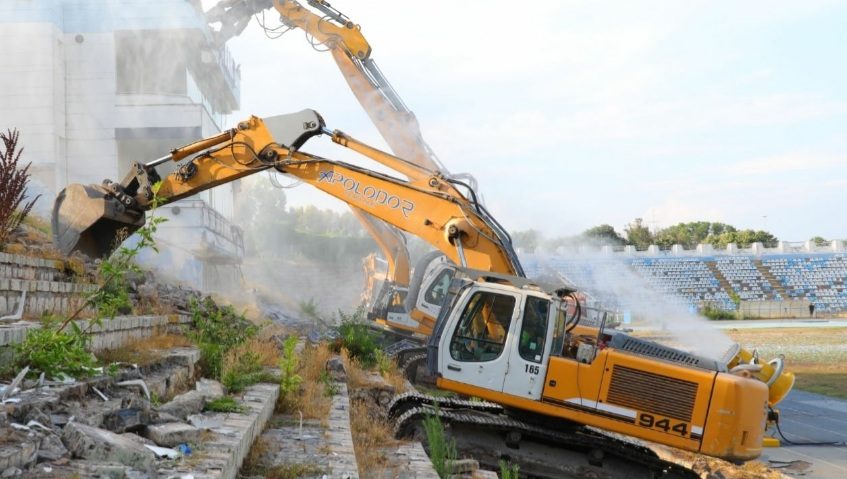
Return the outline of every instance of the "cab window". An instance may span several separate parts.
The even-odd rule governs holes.
[[[424,298],[427,303],[435,305],[441,305],[447,293],[454,273],[452,269],[444,269],[437,277],[425,294]]]
[[[525,360],[540,363],[542,360],[547,332],[548,319],[549,315],[550,301],[543,298],[529,296],[526,301],[521,329],[519,345],[519,355]]]
[[[480,362],[494,360],[502,354],[510,326],[516,302],[514,297],[490,292],[476,292],[468,302],[463,312],[450,344],[451,356],[454,360],[468,362]]]

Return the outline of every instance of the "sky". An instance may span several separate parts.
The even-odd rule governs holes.
[[[575,234],[598,224],[608,223],[620,231],[636,217],[653,229],[696,220],[720,221],[743,228],[766,229],[786,241],[802,241],[818,235],[828,239],[847,238],[847,220],[841,211],[847,202],[847,2],[829,1],[592,2],[558,0],[527,2],[488,0],[408,2],[334,0],[333,6],[358,23],[373,49],[372,57],[420,121],[424,137],[450,171],[473,173],[489,210],[510,231],[534,228],[549,237]],[[299,29],[271,41],[254,20],[243,34],[227,43],[242,71],[241,110],[230,116],[232,124],[250,115],[267,116],[313,108],[320,112],[330,126],[381,148],[387,148],[346,85],[330,54],[315,52]],[[286,191],[289,205],[312,204],[344,211],[346,205],[304,185]],[[346,161],[357,158],[325,138],[311,140],[303,150]],[[274,25],[277,17],[268,11],[266,21]]]

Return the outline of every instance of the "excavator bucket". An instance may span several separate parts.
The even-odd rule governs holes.
[[[75,251],[79,251],[93,258],[101,258],[108,255],[119,246],[120,242],[144,225],[145,219],[143,212],[128,209],[99,185],[91,185],[71,184],[59,193],[55,201],[52,214],[52,227],[55,246],[64,254],[69,254]]]

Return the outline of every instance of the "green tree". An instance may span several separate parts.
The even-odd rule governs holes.
[[[820,236],[816,236],[812,238],[811,237],[810,241],[814,242],[815,245],[819,247],[826,246],[830,243],[829,241]]]
[[[662,229],[655,234],[655,243],[665,250],[676,244],[682,245],[687,249],[694,249],[699,243],[705,243],[710,236],[718,236],[726,232],[736,232],[735,228],[724,223],[703,221],[695,221],[697,222],[682,223]]]
[[[636,218],[633,222],[625,228],[628,244],[635,246],[637,250],[645,250],[653,243],[654,239],[653,235],[646,226],[643,225],[643,220],[640,218]]]
[[[611,226],[607,224],[602,224],[584,231],[581,235],[584,238],[598,243],[602,245],[622,245],[626,244],[626,240]]]

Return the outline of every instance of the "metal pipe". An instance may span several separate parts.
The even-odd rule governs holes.
[[[173,158],[171,154],[165,156],[148,163],[143,166],[148,167],[155,167],[159,165],[173,160]]]

